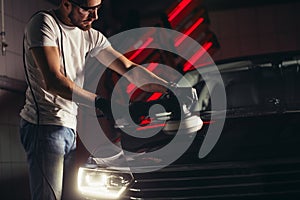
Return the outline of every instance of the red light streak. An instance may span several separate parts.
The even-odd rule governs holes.
[[[217,121],[203,121],[203,124],[212,124],[216,122]]]
[[[151,38],[150,36],[139,49],[128,59],[131,60],[132,60],[140,54],[153,40],[152,36]]]
[[[145,125],[150,124],[152,120],[150,119],[152,118],[148,118],[143,116],[142,118],[141,116],[142,119],[140,123],[140,125]]]
[[[158,63],[150,63],[147,68],[147,69],[151,71],[155,70],[155,69],[158,65]]]
[[[165,123],[161,124],[150,125],[143,127],[139,127],[135,129],[138,131],[145,130],[154,128],[163,127],[165,126]]]
[[[135,129],[138,131],[145,130],[154,128],[163,127],[167,124],[164,123],[162,124],[148,125],[149,126],[139,127]],[[215,123],[217,121],[205,121],[202,123],[207,125]]]
[[[152,101],[159,99],[162,95],[162,93],[155,92],[157,93],[153,93],[147,100],[147,102]]]
[[[185,63],[183,69],[184,72],[188,71],[196,62],[212,45],[214,43],[210,42],[206,42],[208,43],[203,44],[202,48],[193,55],[190,59],[190,60]]]
[[[127,86],[127,90],[126,90],[128,94],[132,92],[136,87],[133,83],[131,83]]]
[[[175,46],[177,47],[191,34],[204,20],[203,18],[199,18],[194,24],[187,29],[188,30],[184,32],[184,35],[183,35],[176,41]]]
[[[172,11],[172,12],[168,14],[168,19],[170,23],[184,8],[192,1],[190,0],[182,0]]]

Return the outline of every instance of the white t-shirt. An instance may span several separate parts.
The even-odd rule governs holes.
[[[77,84],[79,86],[83,88],[85,60],[88,53],[96,47],[98,51],[107,47],[111,44],[102,33],[94,29],[84,31],[76,27],[71,27],[61,23],[58,19],[54,19],[55,15],[52,11],[51,14],[44,12],[40,12],[32,17],[25,29],[24,41],[26,70],[32,90],[32,92],[28,86],[26,93],[26,101],[24,107],[21,111],[20,116],[29,122],[36,124],[39,116],[39,124],[58,125],[68,127],[76,130],[77,122],[76,118],[77,114],[77,104],[71,101],[65,99],[57,95],[53,95],[45,90],[43,77],[40,71],[34,63],[32,55],[29,50],[31,47],[51,46],[55,46],[59,48],[60,52],[64,52],[66,76]],[[61,55],[61,70],[64,74],[63,59]],[[34,95],[38,105],[38,112],[37,110],[35,101],[32,95]],[[60,24],[61,32],[57,23],[58,22]],[[64,43],[61,45],[61,40]]]

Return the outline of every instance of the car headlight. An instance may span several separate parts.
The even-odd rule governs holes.
[[[92,168],[80,167],[78,173],[78,188],[81,193],[85,196],[90,197],[102,199],[116,199],[120,198],[128,186],[133,180],[133,175],[129,172],[127,172],[112,170],[97,168]]]

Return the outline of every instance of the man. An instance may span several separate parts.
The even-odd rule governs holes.
[[[50,199],[74,199],[74,197],[67,197],[63,189],[64,172],[68,170],[67,165],[72,159],[76,146],[77,104],[82,104],[102,110],[105,115],[109,112],[106,100],[89,91],[82,89],[85,56],[93,50],[97,59],[109,68],[124,76],[131,82],[137,85],[142,85],[141,81],[151,82],[155,84],[141,86],[143,90],[166,93],[169,83],[144,68],[132,62],[115,50],[104,35],[92,28],[92,22],[98,19],[97,11],[101,6],[102,0],[61,0],[59,7],[54,10],[38,12],[30,20],[25,29],[24,40],[24,62],[28,88],[26,92],[26,102],[20,114],[21,118],[20,129],[21,141],[27,153],[29,166],[30,186],[32,198],[37,200]],[[134,68],[133,73],[127,73]]]

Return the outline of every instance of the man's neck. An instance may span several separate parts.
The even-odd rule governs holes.
[[[59,20],[60,21],[64,24],[68,26],[74,26],[69,22],[69,18],[67,16],[63,15],[61,10],[60,9],[57,9],[53,10],[53,11],[55,15]]]

